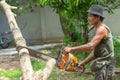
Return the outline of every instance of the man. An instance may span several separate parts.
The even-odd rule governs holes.
[[[94,60],[100,58],[105,58],[102,60],[104,61],[102,62],[107,61],[110,63],[105,63],[101,68],[93,72],[95,72],[95,80],[112,80],[112,76],[114,75],[114,70],[115,62],[113,58],[114,56],[114,50],[112,38],[111,32],[109,28],[104,24],[102,22],[104,18],[103,15],[103,8],[99,5],[92,5],[87,12],[88,12],[88,20],[89,24],[95,28],[95,34],[94,36],[89,43],[79,46],[73,47],[66,47],[65,50],[68,54],[69,53],[75,51],[86,52],[84,51],[92,50],[91,54],[84,60],[83,61],[79,63],[78,67],[81,68],[83,68],[83,66],[92,60]]]

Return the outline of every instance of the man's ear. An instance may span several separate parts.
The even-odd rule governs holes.
[[[100,19],[101,21],[100,16],[97,17],[99,21]]]

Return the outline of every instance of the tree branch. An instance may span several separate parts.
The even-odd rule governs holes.
[[[43,80],[48,80],[49,77],[52,71],[52,70],[54,67],[56,63],[56,60],[55,59],[51,59],[47,62],[46,66],[43,71],[44,77],[43,75]]]
[[[12,10],[13,9],[17,9],[18,8],[14,6],[10,6]]]

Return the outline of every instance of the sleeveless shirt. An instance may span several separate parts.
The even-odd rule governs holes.
[[[112,36],[110,28],[104,24],[101,25],[104,26],[108,31],[108,33],[107,38],[101,40],[101,42],[95,47],[94,52],[94,58],[103,57],[107,56],[107,55],[111,54],[111,57],[114,57],[114,48]]]

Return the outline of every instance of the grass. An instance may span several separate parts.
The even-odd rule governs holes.
[[[9,70],[5,71],[7,70],[1,70],[0,73],[0,78],[1,76],[4,77],[2,76],[10,78],[12,80],[19,80],[21,73],[20,69],[18,68],[14,68],[16,69]]]
[[[116,61],[116,67],[120,67],[120,62],[119,64],[120,58],[120,38],[114,38],[113,41],[114,39],[113,43],[114,41],[114,48]]]
[[[72,73],[68,72],[67,73],[63,71],[62,71],[55,67],[54,68],[51,75],[50,76],[48,80],[93,80],[94,79],[94,75],[92,74],[83,74],[71,72]],[[10,78],[10,80],[19,80],[20,76],[21,76],[21,72],[19,68],[15,68],[15,69],[4,71],[6,70],[1,70],[0,73],[0,78],[2,76]],[[37,58],[31,58],[31,60],[33,68],[35,71],[44,69],[46,63],[44,61],[36,59]],[[118,78],[115,80],[120,80],[120,78]]]
[[[91,75],[87,76],[89,75],[81,75],[73,73],[62,74],[64,73],[62,72],[57,68],[55,66],[50,77],[49,76],[49,80],[59,80],[57,79],[62,80],[74,80],[72,79],[77,80],[85,80],[89,78],[86,77],[93,78],[93,76]],[[9,80],[19,80],[20,76],[21,76],[21,72],[19,68],[15,68],[11,70],[6,70],[8,71],[4,70],[0,70],[0,77],[4,77],[2,76],[9,78],[11,79]],[[31,61],[33,68],[35,71],[44,69],[45,66],[45,62],[41,60],[39,60],[35,58],[31,58]],[[93,80],[91,79],[89,79],[89,80]]]
[[[9,80],[19,80],[21,75],[21,72],[19,68],[15,68],[11,70],[0,70],[0,77],[6,77],[11,79]],[[45,62],[41,60],[39,60],[35,58],[31,58],[31,61],[33,68],[34,71],[41,70],[45,67]]]
[[[94,76],[92,74],[88,75],[90,74],[83,74],[72,72],[67,72],[61,71],[56,68],[54,68],[50,77],[49,76],[49,80],[93,80]]]
[[[35,58],[31,58],[31,63],[33,67],[33,70],[36,71],[44,69],[45,65],[45,62],[41,60]]]

